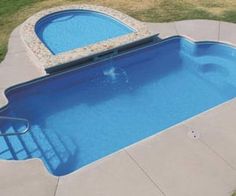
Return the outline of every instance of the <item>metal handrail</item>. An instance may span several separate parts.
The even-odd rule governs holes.
[[[0,116],[0,120],[1,119],[9,120],[22,121],[26,123],[26,127],[24,131],[11,133],[2,133],[0,130],[0,136],[7,136],[20,135],[24,134],[29,131],[30,127],[30,124],[28,120],[23,118],[12,117],[4,116]]]

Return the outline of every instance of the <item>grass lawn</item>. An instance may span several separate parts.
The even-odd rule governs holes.
[[[142,21],[151,22],[165,22],[189,19],[211,19],[227,21],[236,23],[236,0],[188,0],[0,0],[0,61],[2,61],[7,51],[7,44],[9,35],[13,29],[31,15],[43,9],[65,4],[72,4],[79,3],[94,4],[106,6],[119,10]]]

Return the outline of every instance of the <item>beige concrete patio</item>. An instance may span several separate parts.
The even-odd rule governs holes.
[[[40,160],[36,159],[24,161],[0,161],[0,195],[7,196],[75,196],[79,195],[88,196],[133,196],[131,195],[140,196],[162,196],[229,196],[236,188],[236,153],[234,152],[236,148],[236,97],[234,99],[183,122],[160,133],[143,140],[118,152],[106,157],[80,169],[68,175],[60,177],[56,177],[49,174]],[[162,39],[172,36],[178,35],[185,36],[196,41],[203,41],[207,40],[218,41],[236,45],[236,24],[216,21],[202,20],[191,20],[169,23],[147,23],[150,30],[156,33],[160,33],[159,37]],[[8,102],[4,96],[4,90],[13,85],[39,77],[46,74],[44,70],[33,63],[19,35],[19,27],[11,35],[9,43],[9,50],[5,59],[0,65],[0,108]]]

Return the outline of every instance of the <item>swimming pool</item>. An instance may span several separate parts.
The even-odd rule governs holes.
[[[2,109],[0,115],[14,116],[29,119],[32,128],[25,135],[0,137],[0,159],[21,160],[36,157],[42,159],[50,172],[58,176],[67,174],[79,168],[160,131],[235,97],[236,93],[236,49],[226,45],[212,42],[204,42],[195,44],[181,37],[176,37],[116,57],[92,64],[86,67],[47,77],[7,90],[9,104],[7,108]],[[10,132],[22,129],[21,125],[17,125],[13,123],[1,124],[1,129]]]
[[[79,48],[102,41],[113,38],[128,34],[134,32],[134,30],[123,23],[110,16],[95,11],[87,10],[67,10],[65,11],[55,12],[55,13],[45,16],[36,23],[35,30],[36,33],[40,39],[51,52],[56,55],[57,54]]]

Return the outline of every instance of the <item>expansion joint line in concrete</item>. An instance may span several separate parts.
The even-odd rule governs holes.
[[[54,196],[56,196],[58,188],[59,182],[60,177],[57,177],[57,181],[54,193]]]
[[[213,153],[224,162],[225,162],[225,164],[229,166],[231,169],[235,171],[236,169],[225,159],[216,151],[209,145],[201,139],[201,135],[199,139],[198,140],[198,141],[205,146]],[[185,127],[190,131],[194,129],[194,127],[191,127],[183,123],[184,128]]]
[[[130,158],[142,172],[151,182],[163,195],[163,196],[167,196],[166,195],[164,192],[156,182],[154,182],[154,181],[148,174],[140,165],[135,159],[135,158],[132,157],[132,155],[130,155],[128,151],[125,149],[124,150]]]
[[[176,23],[177,22],[173,22],[175,31],[177,35],[180,35],[177,28]]]

